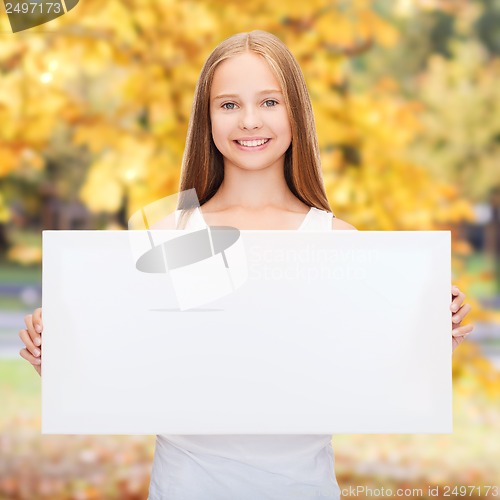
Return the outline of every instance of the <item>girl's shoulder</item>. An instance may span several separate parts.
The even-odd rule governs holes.
[[[339,230],[357,230],[355,227],[348,223],[334,216],[332,220],[332,229]]]
[[[318,229],[325,230],[329,229],[338,230],[356,230],[356,228],[350,224],[338,218],[330,211],[314,207],[311,207],[309,212],[301,227],[302,228],[311,230]]]

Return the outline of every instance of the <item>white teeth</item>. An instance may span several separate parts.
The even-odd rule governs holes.
[[[268,142],[269,139],[261,139],[263,140],[244,141],[237,141],[239,144],[244,146],[251,147],[259,146],[267,142]]]

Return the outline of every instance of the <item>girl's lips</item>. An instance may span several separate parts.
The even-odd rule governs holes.
[[[270,143],[271,139],[267,139],[267,142],[259,146],[244,146],[237,142],[239,141],[233,141],[237,147],[238,148],[243,151],[259,151],[265,149],[269,143]]]

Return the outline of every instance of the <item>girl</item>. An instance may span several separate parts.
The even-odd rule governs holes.
[[[195,188],[202,209],[191,213],[190,226],[233,226],[241,229],[354,230],[353,226],[335,217],[330,210],[322,179],[318,146],[311,103],[303,76],[297,62],[283,43],[273,35],[260,30],[235,35],[223,41],[207,59],[197,83],[182,168],[180,191]],[[157,435],[149,494],[149,500],[214,500],[225,499],[252,500],[302,498],[326,499],[339,498],[339,490],[334,472],[334,459],[330,435],[263,435],[177,436]],[[19,332],[26,347],[19,353],[41,373],[40,353],[42,325],[41,308],[25,318],[26,328]],[[471,307],[463,304],[465,295],[454,286],[452,290],[452,343],[454,349],[472,329],[472,325],[459,326]]]

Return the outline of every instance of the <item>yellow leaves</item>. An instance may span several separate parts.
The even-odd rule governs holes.
[[[112,152],[108,152],[91,165],[85,184],[80,191],[80,197],[91,212],[108,212],[112,213],[118,211],[121,205],[124,192],[124,186],[117,176],[116,167],[116,155]]]
[[[51,135],[55,126],[56,116],[48,114],[44,114],[40,113],[29,118],[28,117],[24,118],[20,121],[20,129],[22,132],[23,142],[39,147],[43,146]]]
[[[467,199],[456,199],[452,205],[452,212],[449,219],[453,222],[463,221],[468,222],[473,222],[476,218],[471,202]]]
[[[500,371],[496,370],[490,361],[480,355],[479,348],[475,343],[464,342],[455,350],[453,358],[453,368],[454,384],[460,392],[464,393],[485,395],[491,401],[496,400],[500,395]]]
[[[363,36],[361,32],[362,28],[355,16],[353,12],[346,14],[337,10],[332,9],[320,17],[315,24],[315,28],[318,32],[323,40],[329,45],[333,47],[343,48],[351,46],[356,43],[357,40]]]
[[[397,30],[390,22],[375,14],[374,10],[367,9],[360,12],[360,24],[362,36],[367,37],[371,36],[376,39],[377,43],[388,48],[395,46],[399,38],[399,34]]]
[[[392,94],[398,92],[400,87],[398,82],[393,78],[389,76],[384,76],[378,80],[375,84],[374,88],[376,92],[382,92]]]
[[[176,190],[187,122],[191,109],[194,86],[204,59],[216,43],[245,26],[250,29],[271,27],[284,40],[299,60],[311,93],[325,172],[334,175],[325,180],[333,208],[343,210],[356,226],[360,220],[364,227],[397,229],[430,228],[438,221],[444,223],[466,217],[469,209],[452,187],[441,186],[414,165],[427,165],[426,155],[410,161],[406,152],[423,126],[417,116],[422,110],[419,103],[404,101],[395,79],[384,77],[369,92],[359,92],[349,81],[349,54],[368,49],[370,39],[385,47],[394,46],[398,37],[396,28],[380,16],[371,1],[331,2],[325,0],[265,2],[261,0],[244,5],[229,4],[220,0],[202,2],[166,0],[161,2],[142,0],[100,2],[89,0],[80,4],[78,23],[66,15],[64,28],[72,32],[72,37],[26,39],[27,52],[23,61],[24,75],[18,67],[14,76],[2,74],[0,106],[1,137],[11,142],[0,150],[2,158],[0,175],[15,167],[17,159],[10,144],[15,141],[36,151],[55,133],[58,120],[69,125],[74,145],[86,145],[95,158],[81,195],[95,211],[100,207],[108,211],[120,205],[126,188],[130,200],[143,200],[153,191],[161,196],[163,190]],[[445,101],[448,82],[464,78],[464,69],[449,69],[444,59],[435,59],[436,73],[428,82],[437,99]],[[426,129],[438,132],[442,115],[452,123],[459,117],[456,107],[448,106],[439,119],[425,123]],[[486,72],[482,78],[494,99],[497,95],[495,85],[500,67],[496,73]],[[16,55],[16,47],[0,47],[0,63]],[[477,53],[471,48],[461,52],[463,61]],[[452,134],[458,142],[468,139],[462,131]],[[477,130],[474,134],[480,147],[486,140]],[[44,84],[39,78],[49,72],[53,80]],[[468,91],[464,91],[472,110],[475,102]],[[483,64],[469,60],[467,68]],[[346,83],[346,94],[337,89]],[[476,120],[485,120],[479,113]]]
[[[453,44],[453,57],[445,58],[436,55],[431,58],[425,75],[420,81],[419,92],[425,108],[419,117],[423,125],[410,151],[416,161],[424,162],[439,177],[458,184],[467,197],[477,200],[486,198],[490,187],[500,182],[500,169],[495,168],[498,164],[497,138],[500,128],[500,115],[497,111],[500,100],[500,88],[497,83],[500,76],[500,66],[498,61],[487,59],[484,49],[477,41],[465,40]]]
[[[81,46],[82,48],[82,70],[89,76],[99,77],[108,66],[112,57],[111,44],[106,40],[93,40],[91,41],[84,41]]]
[[[341,152],[337,149],[333,150],[323,151],[321,155],[321,161],[323,173],[325,180],[328,176],[332,177],[331,173],[335,176],[339,175],[345,165],[343,156]]]
[[[311,30],[304,32],[300,39],[292,39],[288,45],[287,45],[296,58],[302,66],[301,62],[307,64],[307,58],[314,57],[320,47],[321,39],[317,31],[315,30]]]
[[[420,111],[419,103],[405,101],[399,97],[397,84],[389,79],[383,79],[372,92],[362,94],[354,93],[344,97],[337,103],[326,98],[325,105],[315,101],[315,112],[321,147],[338,145],[335,161],[331,155],[325,165],[331,169],[334,165],[340,177],[329,177],[326,183],[332,206],[348,213],[350,221],[358,227],[365,229],[408,230],[430,230],[437,224],[473,218],[472,206],[467,201],[459,199],[460,193],[451,185],[440,183],[431,176],[426,169],[408,161],[406,149],[421,129],[421,124],[415,114]],[[354,162],[351,169],[348,162]],[[321,89],[321,84],[317,84],[317,89]]]
[[[178,26],[180,29],[181,25],[186,30],[186,34],[190,40],[197,42],[200,37],[204,37],[211,34],[217,28],[218,22],[215,13],[209,9],[202,2],[179,2],[178,7],[181,14],[181,22]]]
[[[121,91],[122,97],[126,100],[133,99],[133,98],[137,99],[137,104],[147,102],[147,98],[149,87],[147,80],[144,79],[142,74],[138,72],[131,72],[126,78],[120,86],[119,89]]]
[[[134,11],[134,20],[137,25],[144,31],[148,31],[151,27],[155,25],[157,21],[156,15],[150,3],[149,5],[140,5],[139,8]]]
[[[154,149],[154,142],[146,137],[136,137],[129,135],[122,135],[117,138],[115,147],[106,149],[94,162],[90,167],[86,181],[81,190],[80,196],[91,211],[96,212],[102,211],[114,213],[121,207],[124,194],[130,195],[134,191],[134,186],[142,180]]]
[[[152,133],[158,136],[167,136],[167,135],[175,132],[178,128],[178,123],[176,117],[174,108],[170,99],[168,98],[159,99],[150,103],[148,110],[149,110],[149,117]]]
[[[138,107],[142,105],[150,108],[155,107],[161,107],[169,109],[170,114],[173,110],[173,104],[171,101],[171,94],[176,91],[182,93],[178,80],[174,78],[173,80],[166,77],[166,73],[165,69],[156,64],[153,64],[142,67],[140,72],[134,72],[129,74],[122,84],[120,91],[125,101],[133,101],[133,106]]]
[[[333,207],[349,213],[349,221],[363,229],[402,230],[431,230],[440,222],[449,223],[452,219],[462,220],[473,213],[469,202],[454,198],[445,203],[439,192],[439,184],[436,184],[425,169],[404,162],[401,157],[381,154],[377,158],[375,150],[371,156],[363,153],[363,164],[357,167],[349,166],[342,157],[341,151],[337,150],[334,156],[331,152],[327,157],[326,169],[334,163],[343,167],[336,173],[328,169],[325,176],[325,186]]]
[[[381,144],[389,144],[392,151],[396,149],[402,149],[414,139],[415,133],[418,128],[418,124],[414,117],[412,106],[403,101],[394,99],[394,96],[383,96],[375,94],[371,94],[364,96],[360,96],[353,100],[353,112],[356,116],[360,127],[370,135],[370,142]]]
[[[122,178],[129,183],[133,182],[138,178],[142,177],[142,173],[145,167],[148,163],[155,147],[154,141],[150,138],[146,136],[122,136],[119,146],[118,153],[118,171],[122,174]]]
[[[148,167],[145,176],[146,185],[149,186],[150,192],[158,194],[177,191],[178,182],[180,175],[180,167],[183,152],[181,147],[168,144],[166,144],[164,148],[157,150],[148,163]]]
[[[293,0],[283,1],[283,0],[275,3],[275,12],[277,16],[295,19],[306,19],[310,17],[312,13],[316,12],[327,5],[329,3],[324,0],[323,1],[313,0],[306,2],[299,0]],[[266,4],[268,2],[261,2],[262,4]]]
[[[301,66],[307,82],[309,91],[312,98],[331,99],[340,99],[338,95],[333,92],[331,86],[340,84],[344,76],[344,67],[345,61],[343,57],[333,54],[327,54],[322,48],[320,52],[317,51],[313,58],[309,61],[304,62]]]
[[[12,73],[13,74],[1,75],[0,80],[0,117],[2,125],[0,129],[0,137],[7,140],[13,139],[17,132],[17,120],[23,107],[23,97],[21,91],[23,86],[21,75]]]
[[[316,124],[318,131],[318,139],[321,147],[322,147],[334,144],[356,144],[356,131],[352,125],[343,121],[340,117],[333,116],[320,108],[316,114]]]
[[[18,152],[12,149],[5,146],[0,146],[0,178],[8,174],[15,169],[18,162],[19,158]]]
[[[25,244],[20,243],[13,246],[8,250],[7,255],[7,259],[14,262],[24,265],[31,265],[40,263],[42,258],[41,249],[40,247],[29,246]]]
[[[458,190],[457,186],[450,184],[441,183],[437,188],[438,188],[440,193],[443,198],[447,200],[451,200],[455,199],[458,195]]]
[[[387,21],[374,12],[368,2],[349,2],[346,9],[332,8],[324,12],[316,22],[314,26],[327,47],[334,51],[342,52],[348,55],[356,55],[368,49],[374,41],[385,47],[391,47],[396,44],[399,36],[398,31]]]
[[[93,23],[92,27],[97,28],[102,27],[114,34],[112,35],[132,45],[137,40],[138,36],[133,25],[135,12],[132,5],[118,0],[108,0],[105,2],[95,2],[95,5],[99,7],[93,11],[93,15],[83,19],[81,21],[90,27],[90,23]]]
[[[85,144],[92,152],[97,153],[106,148],[112,148],[116,146],[120,140],[121,136],[123,132],[115,126],[95,118],[87,121],[87,123],[79,126],[75,131],[73,138],[73,142],[77,145],[81,145]]]
[[[30,148],[25,147],[21,151],[20,158],[23,168],[26,168],[38,171],[42,170],[45,165],[45,161],[41,153]]]
[[[469,255],[473,252],[473,247],[465,240],[460,240],[455,242],[453,246],[453,250],[456,255]]]
[[[5,198],[2,192],[0,190],[0,224],[4,224],[7,223],[10,217],[11,213],[9,207],[6,202]]]
[[[354,189],[355,189],[351,179],[347,176],[336,177],[326,183],[325,189],[326,188],[328,197],[331,201],[333,206],[337,207],[341,210],[349,207],[352,202]]]

